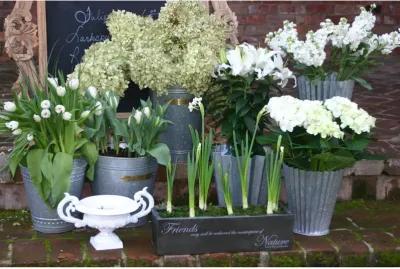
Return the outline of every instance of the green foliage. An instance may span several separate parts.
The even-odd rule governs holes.
[[[34,185],[43,201],[51,207],[55,207],[62,198],[64,192],[68,192],[70,187],[70,178],[73,167],[73,159],[84,157],[89,165],[87,172],[88,178],[93,179],[93,171],[97,156],[97,149],[86,132],[83,132],[87,118],[82,116],[83,111],[90,116],[96,109],[95,102],[85,96],[81,96],[78,90],[64,81],[62,74],[58,78],[61,83],[55,82],[49,83],[43,87],[25,78],[20,95],[14,95],[14,109],[6,109],[0,112],[0,134],[14,134],[14,147],[9,157],[9,166],[13,175],[19,165],[27,166]]]
[[[233,214],[232,197],[229,179],[229,173],[227,172],[224,173],[223,169],[222,168],[221,163],[218,163],[218,171],[219,175],[222,180],[222,184],[223,188],[224,199],[226,206],[228,215],[232,215]]]
[[[274,212],[278,211],[279,205],[279,201],[281,186],[281,173],[284,155],[284,149],[285,148],[281,147],[282,136],[279,136],[277,142],[275,151],[272,150],[270,153],[266,153],[265,159],[266,163],[266,167],[269,167],[266,169],[267,191],[267,202],[268,200],[267,209],[267,214],[271,214]]]
[[[195,189],[196,179],[198,167],[198,162],[200,158],[201,146],[201,144],[197,144],[199,145],[194,145],[191,153],[192,154],[188,153],[187,160],[187,168],[188,182],[189,204],[189,217],[195,217]]]
[[[370,157],[365,151],[371,138],[371,134],[364,133],[360,134],[356,134],[347,127],[345,135],[343,140],[331,137],[322,139],[320,135],[309,135],[303,128],[297,127],[290,133],[284,132],[273,126],[269,126],[271,132],[266,135],[258,136],[257,140],[260,144],[273,146],[277,143],[279,136],[282,136],[282,145],[285,149],[284,162],[290,166],[295,167],[299,169],[313,171],[332,171],[350,167],[358,160],[364,159]]]
[[[166,166],[167,187],[167,212],[171,213],[172,211],[172,204],[173,186],[176,172],[177,164],[172,165],[171,160],[170,160]]]

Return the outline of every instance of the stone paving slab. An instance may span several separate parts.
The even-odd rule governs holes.
[[[124,250],[95,251],[88,242],[89,238],[97,232],[91,229],[79,229],[62,234],[47,235],[32,231],[29,220],[29,212],[15,211],[0,211],[0,265],[25,266],[39,266],[43,265],[56,266],[282,266],[400,266],[400,216],[400,201],[373,201],[355,200],[350,202],[341,202],[337,204],[331,227],[330,235],[319,237],[294,236],[295,244],[291,250],[284,251],[238,253],[219,253],[196,255],[173,255],[159,256],[155,254],[151,240],[151,226],[147,225],[136,229],[121,229],[116,231],[124,243]]]

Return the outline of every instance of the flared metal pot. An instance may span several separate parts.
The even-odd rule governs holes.
[[[57,209],[52,209],[45,204],[39,195],[38,192],[31,179],[28,168],[21,166],[21,171],[25,188],[27,199],[29,209],[30,209],[32,220],[34,230],[44,233],[62,233],[74,229],[74,225],[66,222],[60,219],[57,213]],[[73,167],[71,175],[71,180],[69,193],[75,196],[80,197],[84,182],[87,163],[85,159],[75,159],[73,162]]]
[[[222,179],[218,168],[218,164],[221,164],[222,170],[229,173],[230,190],[231,190],[233,206],[242,206],[242,192],[240,176],[238,166],[238,157],[233,156],[228,150],[227,145],[219,145],[215,147],[213,154],[214,166],[214,177],[216,185],[219,206],[225,206],[223,187]],[[248,174],[248,202],[252,205],[262,205],[266,204],[267,196],[267,190],[266,169],[267,169],[264,156],[257,155],[252,157]]]
[[[145,187],[148,187],[148,192],[153,194],[158,165],[156,159],[152,157],[126,158],[121,157],[99,156],[95,170],[95,178],[92,184],[92,191],[93,195],[119,195],[133,198],[134,193],[141,190]],[[143,225],[147,223],[149,217],[142,217],[137,223],[128,225],[127,227],[135,227]]]
[[[153,93],[153,101],[154,99],[161,104],[165,104],[169,102],[169,106],[166,113],[166,119],[174,123],[169,125],[165,131],[160,135],[160,141],[168,145],[169,149],[170,149],[173,162],[180,163],[186,163],[187,159],[187,153],[192,150],[192,140],[189,128],[189,124],[200,132],[201,126],[201,118],[200,113],[197,109],[192,112],[188,111],[188,105],[192,100],[194,96],[188,93],[185,89],[178,87],[173,87],[168,90],[168,95],[156,96]]]
[[[328,234],[337,196],[343,176],[344,170],[320,172],[312,171],[306,171],[294,168],[284,165],[283,170],[284,180],[286,188],[288,205],[289,212],[293,213],[295,217],[294,222],[294,233],[310,236],[320,236]]]
[[[354,84],[354,80],[338,81],[336,74],[331,74],[323,81],[319,80],[315,80],[311,81],[307,78],[303,76],[297,77],[297,86],[299,99],[304,100],[319,100],[323,101],[332,97],[337,96],[345,97],[351,100],[353,92]]]

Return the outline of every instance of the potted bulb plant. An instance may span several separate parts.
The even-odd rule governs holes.
[[[257,114],[269,100],[269,95],[272,90],[278,90],[286,85],[289,79],[294,79],[292,72],[286,67],[280,52],[256,47],[247,43],[243,43],[232,49],[224,50],[220,53],[221,57],[220,62],[215,71],[215,78],[216,88],[206,94],[206,100],[211,114],[221,128],[221,134],[227,140],[227,145],[218,145],[214,152],[214,164],[217,165],[216,159],[220,162],[225,170],[229,170],[232,190],[232,199],[235,206],[241,205],[248,200],[252,204],[265,204],[266,191],[265,182],[263,178],[265,168],[264,150],[262,146],[255,141],[250,141],[254,129],[260,135],[265,126],[264,121],[257,122]],[[217,168],[213,174],[216,179],[219,204],[224,205],[223,192],[223,186],[217,182],[221,182]],[[244,149],[245,145],[250,143],[253,150],[249,152]],[[241,193],[242,188],[244,183],[247,187],[245,193]]]
[[[88,117],[100,109],[92,102],[81,96],[78,90],[80,81],[73,79],[64,82],[61,75],[59,79],[49,78],[46,89],[27,80],[22,86],[21,93],[14,96],[14,102],[4,102],[4,110],[0,112],[0,132],[4,134],[12,134],[14,139],[14,146],[9,158],[9,166],[13,176],[20,165],[28,202],[32,217],[33,228],[39,232],[48,233],[59,233],[73,229],[73,225],[65,222],[60,219],[55,208],[66,192],[80,197],[85,175],[93,181],[93,168],[97,160],[98,155],[96,146],[89,139],[83,131]]]
[[[187,158],[188,190],[188,207],[174,207],[172,202],[173,178],[173,169],[167,169],[167,208],[160,207],[153,210],[152,216],[153,234],[153,241],[158,255],[193,254],[223,252],[281,250],[290,249],[292,244],[292,235],[293,215],[285,213],[278,205],[280,190],[280,173],[282,166],[284,149],[277,145],[278,151],[272,151],[265,156],[272,168],[269,173],[265,173],[263,178],[268,186],[268,206],[242,207],[235,207],[232,200],[229,170],[224,170],[220,162],[216,163],[223,188],[224,200],[227,208],[212,206],[208,201],[209,185],[214,166],[211,154],[211,148],[213,132],[207,134],[203,132],[199,133],[192,130],[193,147]],[[196,98],[189,105],[190,110],[200,109],[204,123],[204,108],[200,98]],[[261,119],[265,114],[265,109],[261,109],[256,118]],[[247,143],[245,147],[247,152],[252,152],[252,144]],[[196,206],[196,188],[198,192],[198,209]]]
[[[324,100],[334,96],[341,96],[351,99],[355,82],[368,89],[373,89],[361,76],[377,63],[377,56],[390,54],[396,48],[400,46],[400,32],[396,31],[379,35],[372,33],[376,19],[373,13],[375,5],[371,5],[370,11],[362,7],[359,15],[355,17],[353,23],[349,24],[346,18],[341,18],[337,25],[328,19],[321,23],[321,28],[314,32],[308,32],[305,40],[299,40],[296,25],[290,21],[285,21],[282,28],[275,32],[267,34],[266,43],[270,47],[288,54],[293,63],[298,75],[298,93],[300,99],[319,100]],[[326,51],[329,47],[330,51],[329,58]]]
[[[269,127],[270,133],[257,137],[258,141],[262,144],[275,144],[279,137],[282,137],[282,144],[285,150],[283,172],[288,199],[288,210],[295,215],[294,232],[305,235],[313,236],[326,235],[329,231],[329,227],[335,204],[337,194],[341,185],[344,169],[353,165],[357,160],[370,158],[374,157],[365,152],[371,137],[371,130],[375,125],[375,119],[357,105],[344,97],[334,97],[323,101],[300,100],[290,96],[272,97],[267,106],[267,110],[273,122]]]

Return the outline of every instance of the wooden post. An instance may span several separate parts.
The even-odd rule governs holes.
[[[46,12],[45,8],[46,2],[44,1],[38,1],[37,4],[37,12],[38,34],[39,41],[38,56],[39,74],[41,80],[45,79],[47,76],[47,66],[48,62],[47,49],[47,35],[46,16]],[[46,81],[41,81],[43,85]]]

